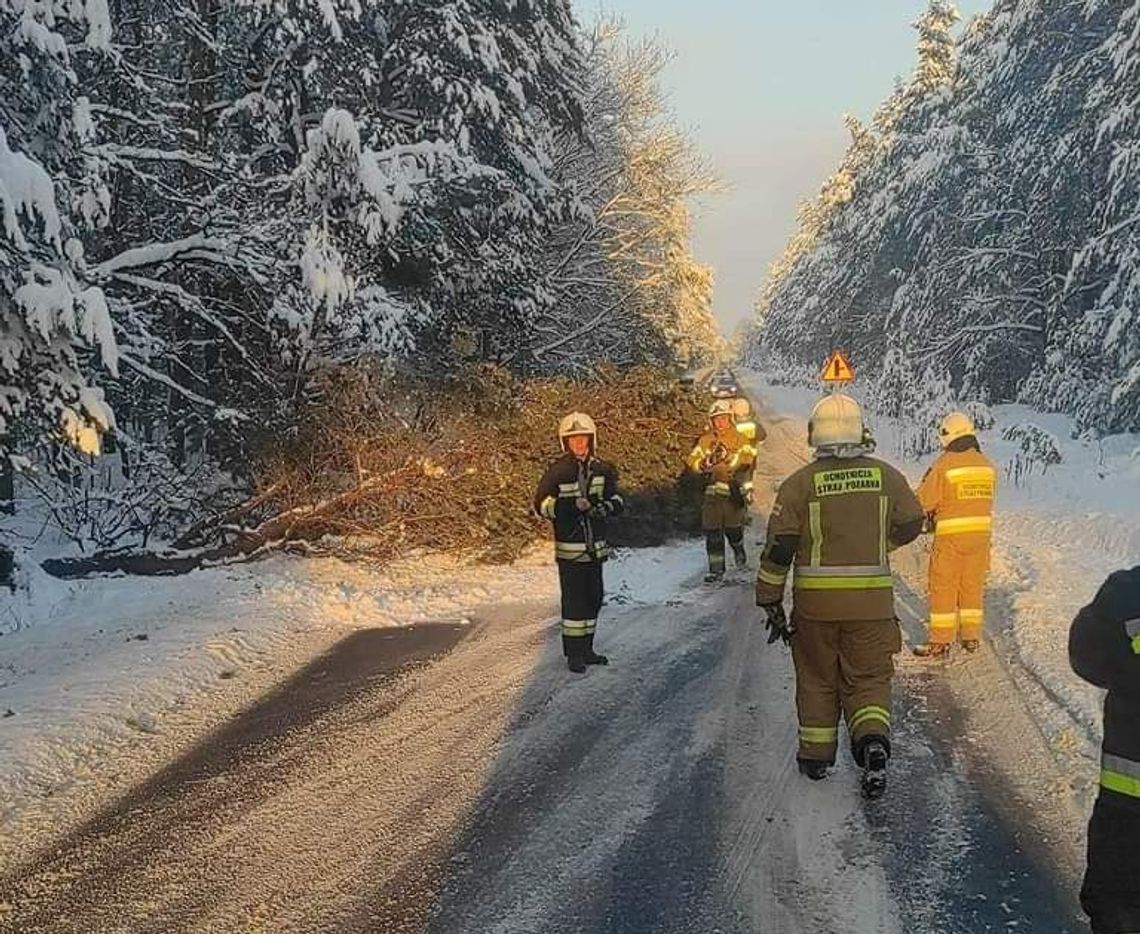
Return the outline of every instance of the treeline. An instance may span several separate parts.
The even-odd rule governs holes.
[[[189,524],[204,490],[249,485],[267,456],[322,410],[330,373],[346,367],[426,377],[446,392],[466,366],[493,363],[523,376],[590,373],[598,363],[688,365],[715,351],[710,272],[690,255],[687,197],[714,182],[669,116],[656,80],[667,56],[653,44],[630,46],[612,24],[585,31],[572,19],[569,0],[106,0],[73,3],[9,0],[0,7],[0,463],[14,465],[63,521],[76,491],[147,512],[145,524],[125,517],[122,539]],[[114,444],[123,468],[108,473],[81,453]]]
[[[818,364],[835,345],[850,351],[865,373],[878,372],[903,409],[925,381],[946,381],[960,397],[988,402],[1021,401],[1074,415],[1082,427],[1101,432],[1140,430],[1140,110],[1137,106],[1139,6],[1114,0],[1001,0],[955,35],[958,11],[945,0],[933,0],[918,23],[918,68],[879,108],[869,126],[849,118],[851,143],[838,170],[800,212],[797,229],[761,294],[747,352],[755,357],[768,349]]]

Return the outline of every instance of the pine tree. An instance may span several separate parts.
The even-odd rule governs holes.
[[[953,80],[956,63],[956,43],[952,30],[961,17],[954,3],[947,0],[930,0],[928,8],[915,24],[919,36],[917,45],[918,61],[915,78],[916,88],[924,92],[929,92],[949,84]]]
[[[859,172],[851,195],[789,245],[789,261],[780,265],[762,294],[756,344],[815,361],[830,342],[848,348],[866,368],[887,360],[920,376],[928,367],[948,374],[956,394],[999,401],[1021,400],[1074,414],[1081,425],[1109,431],[1140,427],[1140,322],[1136,318],[1136,167],[1134,11],[1108,1],[1079,4],[1050,0],[1031,5],[999,0],[991,12],[972,21],[955,47],[949,33],[956,15],[950,5],[934,2],[919,24],[919,64],[914,79],[891,94],[871,123],[877,142]]]
[[[95,381],[100,371],[113,377],[118,367],[117,345],[103,291],[90,280],[85,247],[87,235],[105,223],[110,198],[99,160],[88,153],[95,140],[88,90],[76,75],[77,60],[101,56],[108,46],[110,28],[104,4],[46,4],[29,0],[9,0],[0,7],[0,129],[0,458],[38,444],[53,444],[66,438],[92,446],[88,436],[113,426],[113,415]]]

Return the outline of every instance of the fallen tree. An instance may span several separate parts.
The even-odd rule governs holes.
[[[704,401],[665,372],[649,369],[599,371],[594,378],[520,381],[500,369],[482,367],[460,374],[443,390],[377,369],[355,366],[326,374],[295,435],[271,439],[263,450],[253,493],[198,521],[174,540],[171,549],[140,552],[109,551],[87,557],[44,562],[45,571],[64,578],[103,573],[173,574],[220,562],[248,560],[281,551],[334,555],[352,559],[385,560],[416,552],[449,552],[488,562],[512,561],[549,531],[531,512],[531,496],[539,474],[559,452],[555,427],[568,410],[588,410],[599,424],[599,454],[617,465],[630,512],[613,534],[617,544],[650,546],[695,529],[695,496],[683,477],[683,459],[704,422]]]

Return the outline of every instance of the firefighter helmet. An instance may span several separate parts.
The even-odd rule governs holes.
[[[960,412],[952,412],[945,417],[940,424],[938,433],[942,446],[946,447],[955,440],[975,434],[976,428],[968,415]]]
[[[865,428],[860,407],[856,401],[847,395],[836,393],[825,397],[816,404],[811,413],[808,424],[808,442],[811,447],[818,448],[847,444],[856,445],[864,444],[865,438]]]
[[[591,417],[581,412],[573,412],[563,418],[559,425],[558,433],[560,442],[563,449],[567,449],[567,438],[576,435],[589,436],[592,450],[596,445],[596,439],[597,431],[595,423]]]
[[[751,414],[751,407],[747,399],[742,397],[732,400],[733,415],[739,419],[747,419]]]
[[[716,399],[709,408],[708,415],[710,425],[713,425],[715,418],[722,416],[726,416],[732,423],[734,420],[734,416],[732,400],[728,399]]]

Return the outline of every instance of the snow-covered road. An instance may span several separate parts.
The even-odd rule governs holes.
[[[692,574],[616,595],[598,636],[614,664],[577,678],[564,670],[549,603],[502,601],[473,610],[470,622],[354,631],[162,770],[50,848],[0,876],[0,929],[18,931],[335,931],[536,934],[540,932],[813,932],[969,934],[999,930],[1059,934],[1081,930],[1075,898],[1082,826],[1062,774],[1009,669],[990,648],[967,664],[929,668],[903,659],[897,689],[897,754],[887,799],[870,805],[858,798],[854,769],[845,758],[829,781],[812,785],[795,772],[791,664],[785,648],[767,645],[752,602],[749,575],[711,590],[699,584],[699,553],[687,545]],[[802,458],[800,423],[772,415],[764,468],[773,482]],[[921,599],[904,584],[900,604],[909,630],[922,615]],[[901,556],[904,582],[916,576],[922,555]],[[658,578],[676,573],[676,563],[664,558]]]
[[[783,647],[767,645],[744,581],[708,592],[693,581],[689,596],[612,615],[603,632],[615,664],[577,679],[565,672],[545,606],[480,611],[470,624],[357,633],[41,858],[0,882],[3,924],[16,931],[176,931],[593,932],[888,932],[1077,931],[1072,875],[1053,860],[1054,848],[1017,807],[1017,782],[974,736],[959,743],[962,712],[942,673],[905,669],[899,689],[899,748],[889,797],[873,805],[859,800],[854,772],[846,760],[829,781],[813,785],[795,773],[791,662]],[[1009,719],[1028,719],[1014,693],[1003,706]],[[1033,736],[1025,736],[1017,754],[1034,756]],[[1000,680],[1000,667],[981,661]]]

